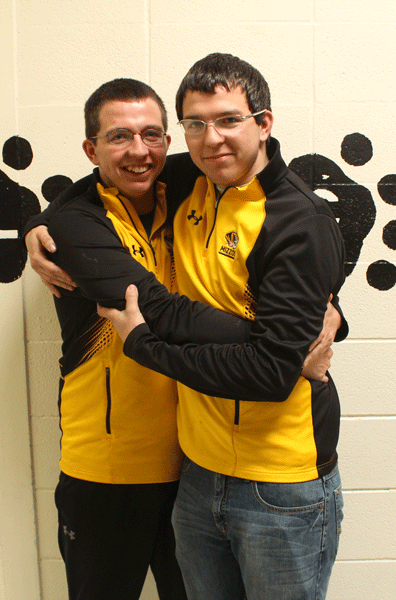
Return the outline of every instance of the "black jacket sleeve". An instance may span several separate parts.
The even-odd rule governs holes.
[[[188,152],[172,155],[168,155],[165,166],[158,179],[166,184],[166,189],[169,219],[172,220],[176,211],[180,204],[192,191],[197,177],[203,174],[193,162]],[[341,309],[338,296],[333,296],[331,302],[341,316],[341,324],[335,338],[336,342],[342,341],[347,337],[349,329],[348,324]]]
[[[148,322],[163,338],[172,343],[182,343],[193,341],[198,344],[210,342],[226,343],[247,341],[250,330],[250,323],[239,318],[200,303],[191,301],[187,297],[169,293],[166,287],[158,282],[153,274],[148,271],[134,259],[122,244],[111,222],[105,215],[105,210],[91,205],[87,202],[75,200],[55,212],[48,222],[49,233],[56,243],[57,251],[49,257],[70,274],[80,288],[74,292],[67,292],[60,289],[61,293],[68,296],[79,295],[105,306],[121,309],[125,308],[125,290],[132,282],[138,286],[140,305],[146,316]]]
[[[263,260],[263,276],[260,284],[256,317],[253,323],[250,341],[244,344],[210,345],[198,346],[194,344],[179,346],[171,345],[159,340],[145,324],[141,325],[131,332],[124,344],[124,353],[144,366],[169,376],[198,391],[214,396],[244,400],[267,401],[283,401],[287,399],[299,378],[304,360],[311,343],[320,333],[328,299],[331,293],[336,297],[343,282],[343,246],[339,230],[334,220],[324,215],[317,215],[295,223],[267,248]]]
[[[331,301],[331,302],[340,315],[341,317],[341,324],[336,334],[334,342],[339,342],[345,340],[348,335],[349,331],[349,327],[339,303],[339,296],[334,296]]]

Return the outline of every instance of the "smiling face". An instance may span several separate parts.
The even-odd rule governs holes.
[[[147,208],[151,209],[153,205],[155,180],[164,167],[167,152],[170,142],[170,136],[164,136],[161,146],[150,147],[144,144],[140,136],[136,134],[129,145],[122,147],[109,143],[107,136],[94,140],[86,139],[83,144],[84,151],[93,164],[98,166],[101,179],[106,187],[116,187],[120,193],[140,208],[147,202]],[[121,101],[115,100],[105,102],[100,110],[99,115],[100,128],[96,135],[102,136],[116,129],[127,129],[134,133],[140,133],[148,129],[159,129],[163,132],[163,125],[160,108],[153,98],[146,98],[142,100]]]
[[[238,186],[248,183],[258,173],[264,168],[268,161],[266,150],[266,141],[269,137],[273,121],[272,113],[268,110],[264,115],[261,125],[257,124],[254,118],[248,118],[236,129],[221,135],[212,125],[207,126],[203,135],[193,136],[186,135],[186,141],[192,160],[215,184],[221,187],[226,187],[231,185]],[[183,119],[191,118],[209,122],[223,116],[236,115],[245,116],[251,113],[247,102],[246,95],[240,86],[234,88],[229,91],[222,87],[217,86],[214,93],[206,93],[188,90],[185,95],[183,102]]]

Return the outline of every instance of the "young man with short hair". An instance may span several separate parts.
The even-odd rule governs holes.
[[[60,479],[55,494],[59,523],[59,547],[65,563],[70,600],[138,600],[149,565],[153,572],[160,600],[187,600],[176,558],[171,513],[177,490],[182,453],[178,444],[176,418],[177,395],[174,381],[132,362],[123,354],[121,341],[109,322],[96,314],[96,301],[108,306],[123,307],[125,290],[130,282],[140,282],[143,299],[145,287],[151,290],[146,304],[163,335],[174,341],[205,341],[244,340],[247,331],[242,320],[196,303],[170,295],[172,254],[171,249],[172,230],[168,220],[164,185],[156,181],[163,167],[170,141],[164,105],[152,88],[137,80],[119,79],[104,84],[93,93],[85,105],[86,137],[82,147],[90,161],[97,167],[91,175],[68,188],[62,197],[61,207],[55,212],[56,203],[34,219],[46,221],[57,246],[55,260],[67,270],[79,285],[78,289],[57,295],[55,302],[63,338],[59,400],[61,439]],[[175,307],[184,307],[184,318],[176,314]],[[164,285],[156,283],[154,274]]]
[[[100,310],[100,314],[112,320],[125,342],[124,352],[139,363],[179,380],[178,435],[185,457],[173,518],[177,542],[177,553],[190,600],[296,600],[324,600],[337,549],[342,517],[342,496],[336,449],[339,431],[340,411],[338,396],[331,377],[327,383],[315,382],[300,375],[307,349],[319,332],[328,297],[337,294],[343,282],[343,243],[335,218],[325,201],[315,195],[284,165],[278,142],[270,137],[273,120],[268,86],[261,74],[249,64],[231,55],[213,54],[197,62],[188,72],[177,93],[176,106],[191,158],[202,173],[171,189],[181,203],[174,220],[174,253],[178,292],[241,316],[254,315],[250,341],[241,346],[181,346],[160,341],[143,321],[136,304],[136,291],[127,291],[127,311]]]

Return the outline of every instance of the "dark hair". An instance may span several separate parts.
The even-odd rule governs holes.
[[[212,53],[194,64],[183,79],[176,94],[176,110],[179,121],[183,118],[182,105],[187,91],[197,91],[205,93],[214,93],[217,85],[229,90],[239,86],[245,91],[249,108],[252,113],[265,109],[271,110],[270,93],[268,85],[261,73],[250,64],[231,54]],[[263,115],[255,117],[256,123],[261,123]]]
[[[163,101],[151,87],[138,80],[123,78],[118,78],[103,84],[91,95],[85,104],[84,112],[85,120],[85,133],[87,139],[96,136],[100,128],[99,115],[100,110],[106,102],[114,100],[126,101],[131,100],[143,100],[147,98],[151,98],[155,100],[160,108],[163,126],[166,132],[168,126],[167,117],[167,113]]]

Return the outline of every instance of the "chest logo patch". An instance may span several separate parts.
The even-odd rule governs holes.
[[[196,213],[196,210],[193,209],[190,214],[190,215],[187,216],[188,221],[189,220],[193,219],[194,220],[193,224],[197,226],[202,219],[202,216],[197,217],[195,213]]]
[[[236,250],[239,240],[238,235],[236,231],[231,231],[225,234],[226,245],[222,245],[218,253],[233,259],[235,258]]]
[[[138,253],[142,257],[146,256],[145,255],[143,248],[139,245],[140,246],[134,246],[136,245],[132,244],[131,249],[132,251],[132,253],[135,257]]]

